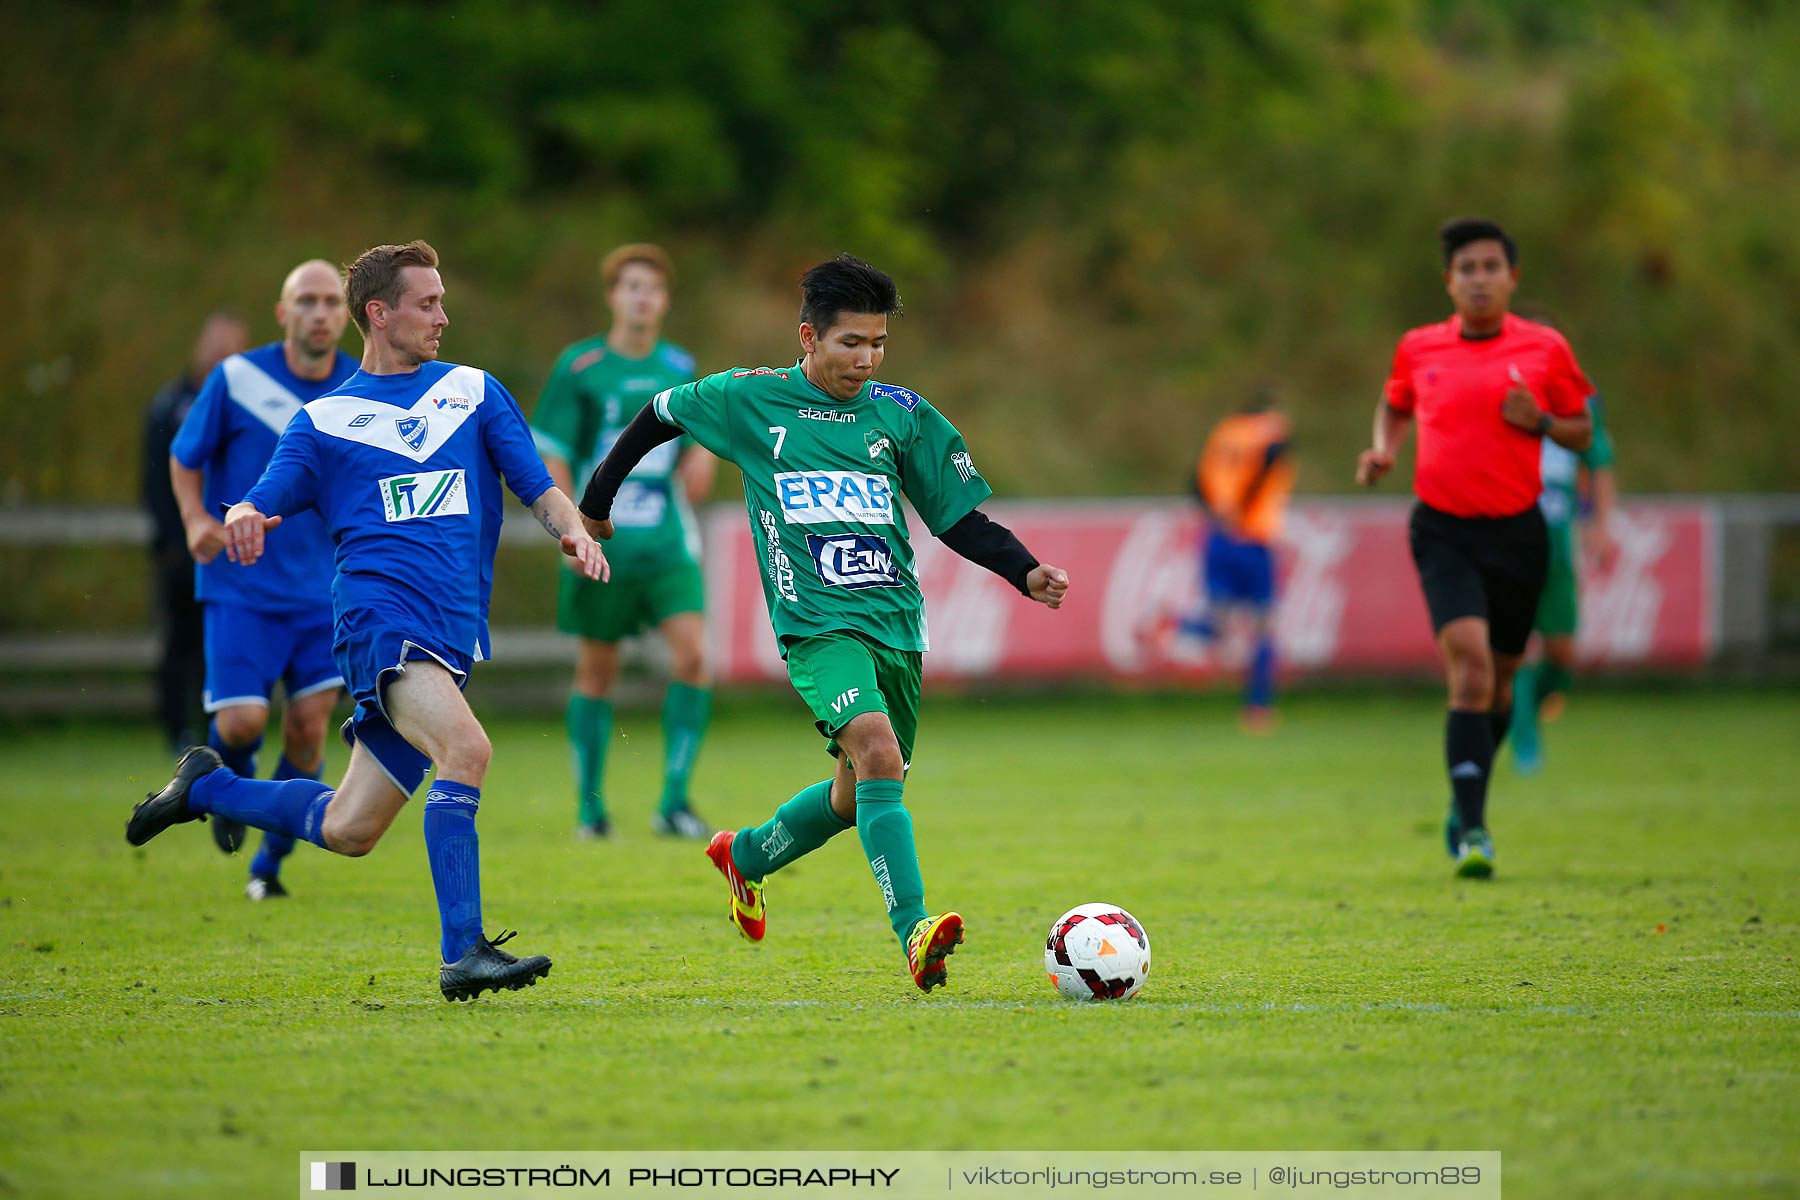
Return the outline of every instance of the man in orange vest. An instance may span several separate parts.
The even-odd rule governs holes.
[[[1203,583],[1208,605],[1203,615],[1180,622],[1181,631],[1210,641],[1220,636],[1222,621],[1237,613],[1248,622],[1253,640],[1243,700],[1242,723],[1247,732],[1266,733],[1273,729],[1275,655],[1272,622],[1276,590],[1273,544],[1277,540],[1294,481],[1288,420],[1273,410],[1272,398],[1263,393],[1217,425],[1206,442],[1196,468],[1195,488],[1211,519],[1202,547]]]

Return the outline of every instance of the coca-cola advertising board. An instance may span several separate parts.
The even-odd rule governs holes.
[[[946,549],[909,514],[932,644],[926,667],[929,677],[1141,680],[1200,682],[1241,665],[1249,635],[1239,615],[1207,612],[1197,569],[1202,520],[1193,506],[1164,501],[994,502],[983,510],[1011,528],[1040,559],[1067,569],[1072,585],[1063,607],[1054,612],[1024,599],[993,574]],[[1274,618],[1278,658],[1285,675],[1419,673],[1435,671],[1439,660],[1407,544],[1407,504],[1401,501],[1299,500],[1292,506],[1277,551],[1279,589]],[[1642,502],[1622,505],[1612,530],[1619,550],[1605,569],[1582,554],[1579,656],[1587,665],[1613,669],[1691,667],[1706,663],[1717,646],[1718,535],[1716,513],[1704,502]],[[705,522],[709,626],[718,676],[729,683],[785,678],[769,627],[751,531],[742,509],[720,505],[708,511]]]

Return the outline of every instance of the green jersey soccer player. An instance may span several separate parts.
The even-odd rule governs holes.
[[[1560,711],[1571,682],[1579,617],[1576,534],[1575,525],[1580,506],[1580,469],[1588,470],[1592,508],[1586,536],[1591,551],[1602,565],[1610,562],[1616,549],[1612,536],[1612,517],[1618,500],[1613,468],[1614,444],[1604,420],[1601,398],[1597,393],[1587,402],[1593,418],[1593,439],[1586,451],[1572,452],[1545,439],[1540,464],[1543,489],[1539,505],[1548,526],[1550,552],[1547,579],[1536,614],[1535,628],[1543,640],[1543,659],[1520,670],[1513,691],[1512,734],[1515,767],[1524,774],[1535,773],[1543,765],[1539,718],[1552,719]]]
[[[689,439],[657,447],[639,463],[620,489],[612,512],[617,533],[610,546],[611,582],[604,587],[572,570],[563,572],[558,598],[558,628],[579,638],[574,681],[567,710],[567,728],[574,755],[580,835],[603,838],[611,831],[603,793],[604,763],[614,720],[608,696],[618,674],[619,642],[650,628],[659,631],[671,649],[672,675],[663,706],[664,785],[653,827],[659,833],[704,839],[711,830],[689,807],[688,783],[710,715],[711,693],[704,653],[703,588],[698,558],[699,538],[689,501],[710,491],[715,459]],[[619,246],[600,267],[613,323],[608,334],[582,340],[565,349],[545,387],[531,423],[539,450],[556,484],[573,495],[574,470],[585,480],[649,397],[694,378],[692,356],[659,338],[672,270],[667,254],[654,244]]]
[[[617,535],[619,490],[643,456],[684,434],[741,469],[748,513],[773,630],[790,675],[839,763],[834,777],[800,790],[760,826],[715,833],[707,853],[730,886],[731,920],[753,942],[766,932],[763,879],[854,826],[915,983],[925,992],[946,981],[945,958],[963,938],[963,921],[955,911],[929,917],[903,782],[914,748],[926,620],[901,495],[905,495],[929,530],[959,554],[992,570],[1033,600],[1059,608],[1069,583],[1065,571],[1039,563],[1011,533],[977,509],[991,494],[955,427],[920,395],[871,378],[884,357],[888,317],[900,309],[893,279],[868,264],[844,254],[809,270],[801,280],[800,360],[789,366],[730,370],[663,392],[636,417],[589,482],[581,507],[590,529],[603,538]]]

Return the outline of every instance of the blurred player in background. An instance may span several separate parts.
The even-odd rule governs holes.
[[[1274,411],[1273,397],[1266,390],[1214,428],[1204,447],[1196,468],[1196,491],[1211,520],[1200,547],[1206,611],[1180,621],[1180,631],[1212,642],[1224,635],[1226,623],[1239,619],[1249,626],[1251,643],[1241,717],[1242,728],[1251,733],[1269,733],[1274,726],[1275,651],[1272,620],[1276,596],[1274,549],[1294,483],[1289,421]]]
[[[1511,721],[1511,683],[1526,646],[1548,570],[1548,534],[1539,505],[1541,442],[1547,438],[1577,453],[1589,445],[1593,429],[1586,401],[1593,390],[1564,338],[1553,329],[1512,315],[1509,307],[1519,279],[1516,244],[1497,223],[1478,219],[1459,219],[1440,227],[1445,286],[1455,310],[1449,320],[1411,330],[1401,337],[1375,418],[1372,445],[1358,457],[1357,481],[1371,487],[1392,468],[1398,443],[1416,420],[1419,436],[1409,542],[1447,674],[1449,703],[1444,739],[1453,803],[1445,826],[1459,877],[1488,877],[1496,857],[1485,817],[1492,759]]]
[[[710,492],[716,459],[685,437],[652,450],[622,486],[611,511],[617,532],[606,549],[612,575],[606,585],[587,579],[572,564],[559,583],[557,628],[580,638],[565,722],[574,757],[579,835],[606,838],[611,830],[602,781],[614,717],[608,697],[619,671],[619,641],[654,627],[672,652],[672,677],[663,703],[664,784],[652,827],[658,833],[704,840],[712,830],[691,808],[687,786],[710,717],[711,693],[704,646],[704,585],[698,561],[700,539],[691,506]],[[616,248],[601,263],[601,275],[612,323],[609,333],[580,340],[562,351],[532,418],[533,436],[553,480],[573,497],[575,472],[585,481],[649,397],[694,378],[693,356],[659,337],[669,303],[672,266],[664,249],[647,243]]]
[[[498,948],[512,935],[488,939],[483,929],[476,817],[492,746],[461,691],[474,662],[492,656],[488,625],[494,558],[503,518],[503,481],[592,579],[604,576],[605,560],[566,494],[554,486],[534,448],[524,416],[507,390],[484,370],[437,361],[441,336],[448,324],[436,251],[423,241],[366,250],[346,271],[349,306],[365,339],[361,370],[294,416],[261,478],[227,514],[223,541],[229,558],[246,567],[256,564],[297,513],[317,511],[337,548],[332,593],[337,664],[357,707],[342,731],[353,750],[337,789],[307,778],[275,782],[240,777],[209,748],[196,747],[181,759],[172,782],[136,806],[126,828],[129,843],[141,846],[174,824],[222,816],[355,858],[371,852],[434,763],[437,771],[425,803],[423,831],[441,922],[440,992],[446,1000],[472,999],[485,991],[533,986],[553,965],[545,955],[520,959]]]
[[[585,488],[581,513],[599,537],[614,535],[613,500],[640,459],[684,434],[740,467],[772,627],[790,675],[838,763],[835,777],[802,789],[760,826],[716,833],[706,852],[730,886],[730,916],[744,937],[760,942],[767,928],[763,879],[855,827],[916,986],[927,991],[947,981],[945,959],[963,939],[963,921],[955,911],[929,917],[903,782],[914,752],[926,620],[900,494],[905,494],[933,534],[962,556],[990,569],[1029,598],[1058,608],[1069,585],[1066,572],[1039,563],[1008,530],[989,521],[977,507],[992,494],[952,424],[918,394],[871,378],[884,359],[889,317],[900,310],[894,280],[865,262],[843,254],[810,270],[802,277],[801,358],[790,366],[729,370],[661,393],[634,418]]]
[[[195,595],[195,570],[179,508],[170,483],[169,459],[172,442],[210,372],[223,359],[248,347],[248,327],[238,315],[220,310],[207,316],[193,346],[186,371],[163,385],[152,399],[146,418],[140,474],[142,504],[152,521],[151,553],[155,578],[155,610],[161,644],[158,663],[157,709],[159,721],[172,754],[199,740],[198,719],[202,714],[204,677],[203,614]]]
[[[356,361],[338,349],[348,318],[342,279],[333,264],[316,259],[293,268],[283,282],[275,311],[284,339],[225,359],[212,371],[174,441],[167,468],[197,572],[199,598],[205,607],[205,711],[211,715],[207,743],[235,773],[254,778],[275,685],[286,686],[281,755],[271,778],[320,778],[326,727],[344,680],[333,659],[331,608],[332,547],[322,520],[311,511],[294,517],[254,570],[217,558],[224,544],[221,508],[242,498],[267,467],[283,430],[304,404],[330,392],[356,370]],[[281,864],[294,847],[291,837],[266,833],[250,864],[245,893],[252,901],[282,897]],[[244,825],[222,817],[211,825],[220,850],[233,854],[244,842]]]
[[[1617,503],[1613,442],[1605,421],[1601,396],[1596,392],[1587,403],[1593,422],[1593,439],[1586,449],[1575,453],[1546,438],[1543,443],[1541,508],[1548,527],[1550,551],[1548,576],[1533,626],[1541,637],[1542,659],[1521,669],[1514,683],[1511,731],[1515,768],[1529,775],[1541,769],[1543,756],[1539,721],[1553,721],[1560,713],[1572,681],[1579,616],[1576,521],[1581,505],[1581,471],[1585,467],[1592,510],[1582,540],[1601,568],[1610,567],[1618,549],[1611,530]]]

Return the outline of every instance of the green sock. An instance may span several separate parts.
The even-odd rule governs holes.
[[[1545,698],[1552,694],[1560,693],[1566,696],[1572,686],[1572,676],[1569,670],[1548,661],[1538,664],[1536,703],[1541,706]]]
[[[665,754],[665,783],[659,811],[665,816],[688,807],[688,781],[710,717],[711,691],[672,681],[668,687],[662,713]]]
[[[1538,688],[1538,666],[1534,664],[1522,668],[1516,673],[1513,683],[1513,702],[1510,731],[1515,757],[1530,759],[1537,755],[1539,746],[1537,714],[1539,701]]]
[[[613,707],[608,701],[572,693],[566,711],[566,727],[573,754],[579,820],[584,824],[591,824],[605,818],[605,808],[600,787],[613,723]]]
[[[894,780],[861,781],[856,785],[857,825],[862,844],[882,893],[892,927],[903,948],[914,925],[926,916],[922,878],[914,841],[911,819],[903,805],[903,781]]]
[[[853,823],[839,818],[830,805],[831,779],[806,787],[778,808],[773,817],[761,826],[740,830],[732,843],[732,860],[743,875],[754,883],[818,848],[835,835],[853,827]]]

